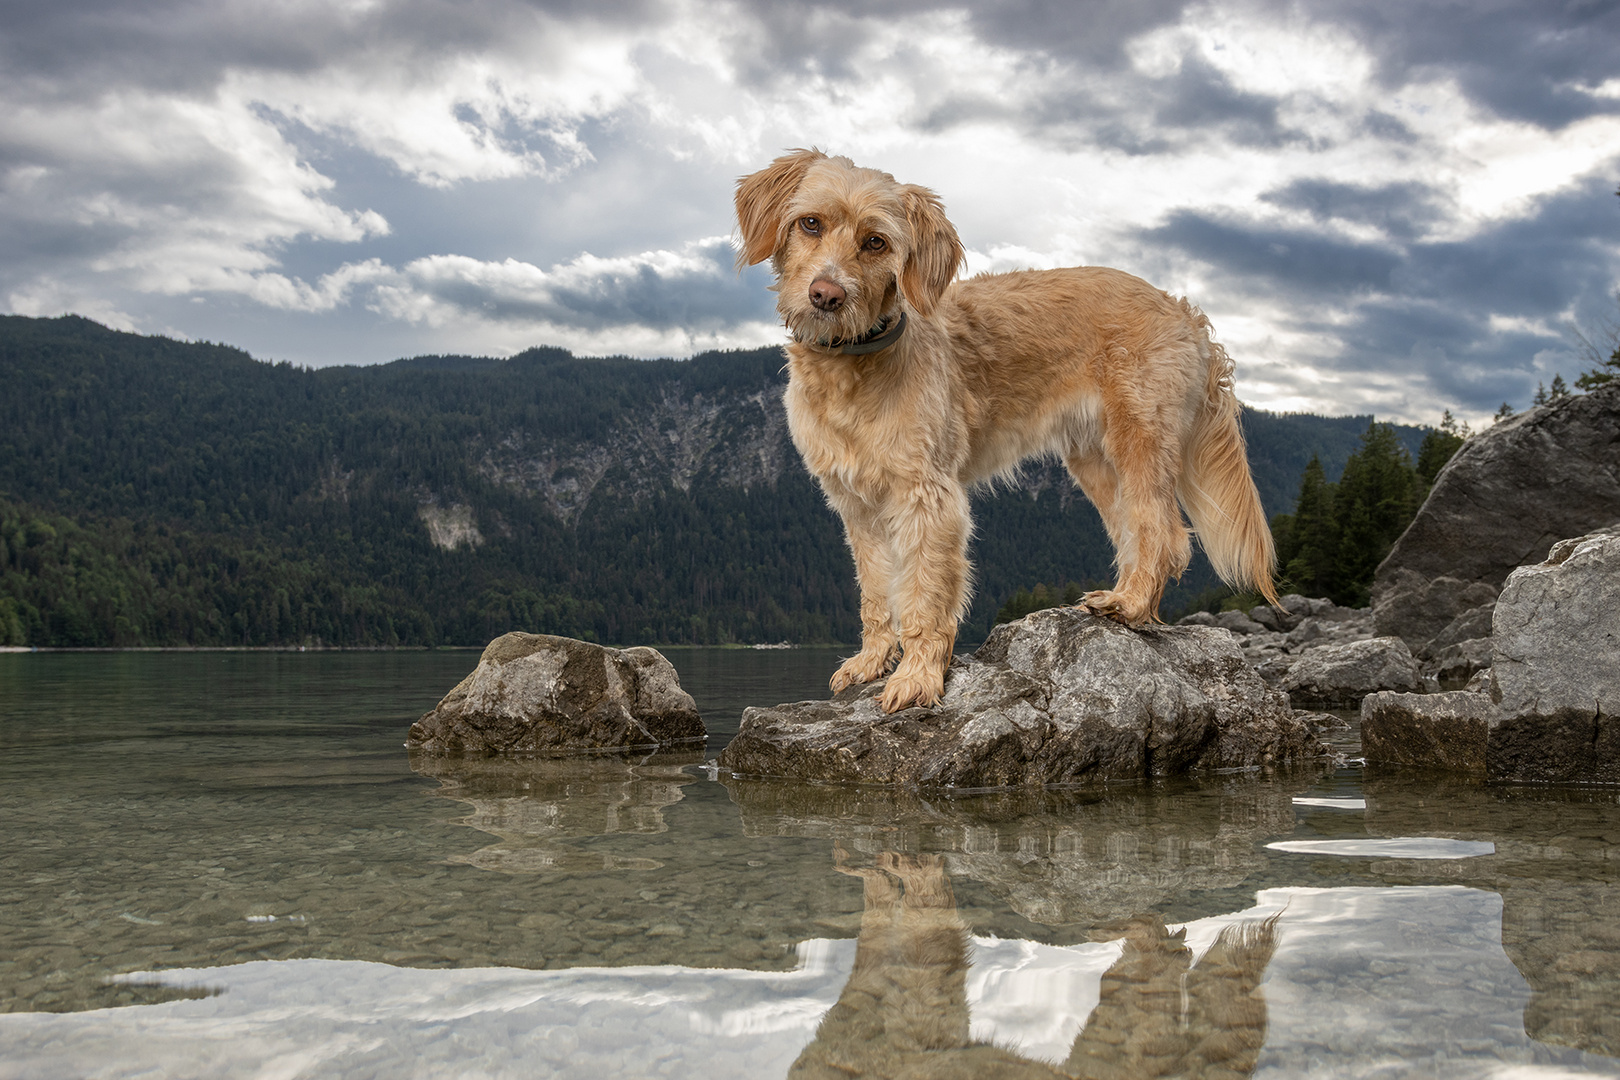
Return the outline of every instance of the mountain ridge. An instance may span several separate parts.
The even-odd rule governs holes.
[[[621,644],[856,640],[859,629],[853,571],[837,524],[791,447],[780,399],[785,380],[779,348],[705,353],[684,361],[580,357],[540,346],[506,359],[428,355],[371,366],[310,369],[256,360],[238,348],[117,332],[76,315],[52,319],[0,316],[0,369],[9,391],[0,407],[0,495],[9,532],[0,532],[0,596],[32,644],[477,644],[509,629],[537,630]],[[1015,482],[975,495],[977,590],[962,639],[982,638],[1002,600],[1020,585],[1106,579],[1112,554],[1095,514],[1055,461],[1029,464]],[[1256,480],[1269,513],[1290,509],[1301,469],[1314,452],[1335,475],[1370,418],[1245,413]],[[28,538],[33,520],[100,554],[94,572]],[[238,580],[222,572],[208,589],[179,583],[184,562],[205,557],[257,568]],[[1200,558],[1166,608],[1215,580]],[[128,595],[127,610],[112,613],[106,594]],[[303,582],[298,603],[277,583]],[[1401,429],[1412,446],[1423,429]],[[368,617],[344,622],[356,604]]]

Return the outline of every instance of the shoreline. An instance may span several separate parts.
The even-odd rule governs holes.
[[[0,646],[0,654],[63,653],[259,653],[396,652],[481,652],[487,645],[465,645],[335,646],[196,646],[181,645],[177,646],[101,646],[79,647],[55,646]],[[708,649],[735,650],[774,650],[828,648],[852,648],[857,646],[835,643],[753,645],[730,643],[717,645],[665,644],[649,646],[662,651]],[[635,646],[608,646],[621,649]]]

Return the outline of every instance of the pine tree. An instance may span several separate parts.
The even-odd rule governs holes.
[[[1278,554],[1283,576],[1291,588],[1311,596],[1330,595],[1337,584],[1336,565],[1339,543],[1339,530],[1334,511],[1335,487],[1327,481],[1319,459],[1314,455],[1302,474],[1300,491],[1294,515],[1277,515],[1288,520],[1279,541]]]
[[[1556,373],[1547,397],[1549,401],[1555,402],[1570,396],[1570,390],[1560,374]]]
[[[1336,517],[1340,532],[1336,590],[1331,594],[1337,603],[1359,606],[1366,604],[1374,571],[1417,511],[1419,492],[1418,475],[1391,425],[1371,423],[1357,452],[1351,455],[1335,491]]]
[[[1450,411],[1446,409],[1439,427],[1429,429],[1420,445],[1416,471],[1425,492],[1433,485],[1438,474],[1461,447],[1469,434],[1466,425],[1459,426]]]
[[[1617,345],[1607,358],[1602,360],[1597,368],[1588,371],[1579,376],[1576,381],[1577,388],[1583,391],[1589,391],[1608,383],[1620,377],[1620,345]]]

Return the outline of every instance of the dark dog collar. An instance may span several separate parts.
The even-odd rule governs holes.
[[[906,328],[907,314],[902,310],[891,328],[890,319],[886,316],[867,332],[856,339],[843,345],[841,352],[850,355],[864,355],[876,352],[888,347],[898,340]]]

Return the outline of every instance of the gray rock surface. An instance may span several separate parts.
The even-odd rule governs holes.
[[[1441,472],[1427,500],[1378,570],[1371,593],[1378,634],[1402,636],[1420,656],[1428,653],[1427,643],[1459,615],[1490,600],[1516,566],[1539,561],[1556,541],[1612,522],[1620,502],[1620,386],[1619,382],[1522,413],[1471,438]]]
[[[1259,605],[1249,610],[1249,618],[1267,630],[1280,633],[1285,633],[1295,628],[1309,613],[1308,609],[1297,614],[1286,605],[1289,599],[1305,600],[1296,593],[1289,596],[1282,598],[1280,606]]]
[[[474,753],[622,749],[702,742],[707,733],[692,698],[681,689],[673,666],[658,651],[643,647],[619,650],[552,635],[509,633],[489,643],[474,671],[411,727],[407,740],[409,749],[430,752]]]
[[[1439,652],[1424,666],[1425,674],[1432,674],[1442,688],[1457,688],[1468,683],[1481,672],[1488,672],[1493,662],[1494,651],[1492,641],[1488,636],[1459,642],[1448,646]]]
[[[1200,769],[1249,767],[1326,757],[1312,718],[1294,715],[1284,696],[1268,688],[1246,661],[1231,635],[1221,629],[1192,626],[1131,629],[1074,608],[1055,608],[997,628],[973,657],[953,663],[941,705],[884,715],[877,708],[883,680],[847,690],[833,699],[745,710],[740,731],[719,758],[719,767],[735,776],[770,776],[829,782],[971,789],[1172,775]]]
[[[1464,611],[1451,620],[1442,630],[1422,646],[1422,650],[1428,657],[1437,658],[1449,648],[1462,642],[1478,639],[1489,639],[1493,632],[1494,599]]]
[[[1277,685],[1286,692],[1295,706],[1336,707],[1357,707],[1366,695],[1379,691],[1390,690],[1417,693],[1424,689],[1421,672],[1405,643],[1399,637],[1378,637],[1342,644],[1321,646],[1307,650],[1282,674]]]
[[[1494,638],[1468,640],[1449,647],[1436,660],[1454,664],[1453,678],[1475,667],[1468,691],[1426,695],[1374,694],[1363,701],[1363,743],[1369,763],[1421,765],[1483,774],[1490,780],[1620,782],[1620,525],[1554,544],[1543,562],[1513,571],[1494,606]]]
[[[1543,563],[1519,568],[1509,577],[1495,608],[1491,694],[1504,719],[1492,738],[1491,774],[1503,778],[1547,780],[1572,779],[1620,781],[1620,526],[1554,544]]]
[[[1478,774],[1486,773],[1489,730],[1496,726],[1498,714],[1487,693],[1457,691],[1437,694],[1381,692],[1368,695],[1361,703],[1362,747],[1368,764],[1392,764],[1425,766]]]

